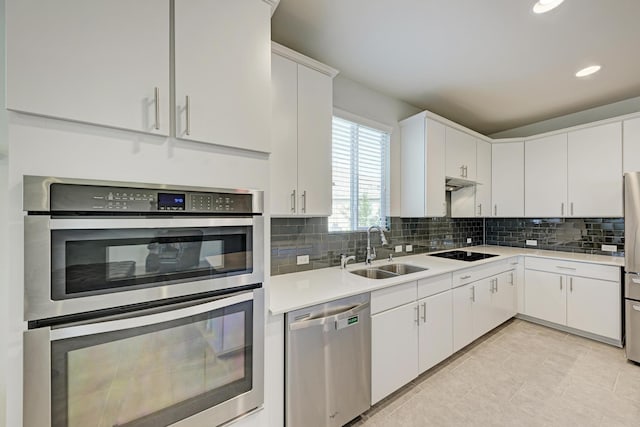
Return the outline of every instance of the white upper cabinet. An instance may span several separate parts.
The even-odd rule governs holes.
[[[466,179],[473,181],[476,179],[476,138],[470,135],[450,127],[446,127],[446,159],[445,174],[449,177]]]
[[[567,133],[525,141],[525,216],[530,217],[561,217],[567,215]]]
[[[446,215],[445,188],[445,125],[425,117],[424,112],[401,121],[401,217],[441,217]]]
[[[272,151],[270,159],[271,214],[275,216],[304,215],[327,216],[331,215],[332,203],[331,151],[332,143],[332,77],[338,72],[279,45],[274,44],[274,50],[284,55],[274,53],[272,59],[272,116],[271,141]],[[298,63],[291,58],[307,61],[316,68]],[[317,71],[322,68],[325,72]]]
[[[492,147],[491,143],[477,139],[477,159],[476,163],[477,167],[477,182],[475,194],[475,216],[481,217],[490,216],[491,212],[492,161]]]
[[[170,88],[170,2],[166,0],[140,0],[136,1],[116,0],[60,0],[55,2],[39,0],[10,0],[6,2],[7,46],[7,108],[23,112],[163,135],[170,134],[169,94]]]
[[[624,157],[623,172],[633,172],[640,171],[640,117],[632,119],[626,120],[623,123],[623,149]]]
[[[510,143],[492,144],[492,207],[491,216],[498,217],[520,217],[524,215],[524,142],[512,142]]]
[[[623,184],[622,161],[622,127],[620,122],[607,124],[574,131],[568,133],[568,216],[575,217],[621,217],[623,213]]]
[[[261,0],[230,1],[214,0],[184,0],[173,2],[166,0],[61,0],[53,2],[41,0],[9,0],[7,4],[7,108],[17,111],[161,135],[174,135],[179,138],[263,152],[269,152],[270,66],[270,27],[271,5]],[[174,35],[169,16],[174,3]],[[175,84],[175,101],[170,99],[171,82]],[[171,51],[172,41],[175,47],[173,65]],[[171,78],[172,64],[175,68],[174,82]]]
[[[206,0],[181,0],[175,2],[175,82],[176,104],[176,136],[180,138],[264,152],[270,151],[269,125],[270,95],[270,63],[271,53],[270,26],[271,6],[262,0],[240,1]],[[119,31],[119,26],[110,21],[114,32]],[[146,50],[139,50],[138,55],[146,58]]]

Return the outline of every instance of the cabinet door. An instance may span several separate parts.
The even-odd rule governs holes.
[[[374,404],[394,391],[405,385],[418,375],[418,305],[414,302],[372,316],[372,351],[371,356],[372,368],[372,404]]]
[[[331,215],[332,203],[332,173],[331,169],[332,125],[332,78],[298,63],[298,205],[298,213],[305,215],[327,216]]]
[[[476,189],[475,202],[475,216],[482,217],[490,216],[491,208],[491,187],[492,163],[491,144],[485,141],[477,140],[477,157],[476,161],[477,169],[477,179],[478,185],[474,188]]]
[[[14,0],[6,3],[7,59],[7,108],[18,111],[163,135],[169,135],[169,59],[169,0],[142,0],[138,1],[60,0],[55,2],[39,0]]]
[[[213,0],[181,0],[175,2],[175,83],[176,105],[176,137],[185,139],[265,152],[270,151],[270,65],[271,55],[270,24],[271,8],[266,2],[259,0],[233,1]],[[137,54],[144,56],[144,50]]]
[[[567,215],[567,134],[560,134],[525,142],[525,216],[530,217],[561,217]]]
[[[581,277],[568,276],[569,290],[567,298],[567,326],[617,340],[621,339],[621,294],[620,283]]]
[[[623,187],[621,122],[597,126],[568,133],[568,190],[569,216],[578,217],[623,217]]]
[[[623,121],[623,172],[633,172],[640,171],[640,117]]]
[[[420,311],[419,344],[419,373],[423,372],[450,356],[453,352],[453,306],[452,291],[446,291],[439,294],[419,300],[418,304]]]
[[[271,212],[274,216],[295,214],[298,166],[297,155],[297,63],[277,55],[272,55],[272,90],[271,94],[272,106],[271,146],[270,165]]]
[[[472,288],[473,284],[470,284],[453,289],[453,352],[456,352],[470,343],[474,340],[473,329],[473,319],[472,315],[474,294],[475,290]]]
[[[476,339],[497,326],[496,320],[495,310],[492,305],[491,296],[491,281],[494,277],[491,277],[472,283],[473,298],[472,317],[473,329],[473,339]]]
[[[476,179],[476,139],[472,136],[453,128],[446,127],[446,169],[445,167],[446,176],[474,180]]]
[[[495,277],[494,291],[492,294],[492,307],[494,308],[495,318],[495,326],[499,325],[512,317],[516,315],[516,270],[505,272]]]
[[[426,192],[423,196],[426,200],[426,210],[423,216],[434,217],[439,217],[446,216],[445,181],[445,125],[426,118],[426,159],[422,158],[426,163],[426,170],[423,172],[426,176]]]
[[[525,270],[525,314],[532,317],[563,325],[566,325],[566,296],[567,280],[566,276],[553,273],[531,270]]]
[[[524,142],[512,142],[514,143],[492,144],[492,210],[491,215],[495,217],[520,217],[524,215]]]

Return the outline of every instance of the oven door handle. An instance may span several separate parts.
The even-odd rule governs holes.
[[[165,228],[201,227],[251,226],[254,223],[252,217],[226,218],[137,218],[88,218],[54,218],[50,219],[50,229],[55,230],[62,230],[66,229],[73,230],[96,229],[142,229]]]
[[[109,321],[72,326],[50,330],[50,340],[55,341],[65,339],[123,330],[147,326],[180,319],[204,313],[254,299],[254,292],[245,292],[234,296],[227,297],[201,304],[189,306],[189,307],[152,314]]]

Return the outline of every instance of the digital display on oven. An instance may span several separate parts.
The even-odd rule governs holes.
[[[185,210],[185,202],[186,198],[184,193],[158,193],[158,210]]]

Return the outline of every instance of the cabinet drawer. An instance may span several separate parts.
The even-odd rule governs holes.
[[[371,293],[371,300],[370,302],[372,315],[405,304],[416,301],[417,297],[417,282],[411,282],[375,291]]]
[[[542,258],[527,256],[525,260],[525,268],[533,270],[545,271],[554,273],[571,275],[611,281],[620,281],[620,271],[619,267],[572,261],[557,259]]]
[[[440,276],[422,279],[418,281],[417,298],[420,299],[451,289],[452,281],[452,275],[449,273]]]
[[[455,272],[453,272],[452,279],[452,287],[456,287],[464,285],[484,278],[489,277],[514,268],[517,263],[517,257],[504,259],[485,264],[484,265]],[[514,262],[514,266],[510,264]]]

